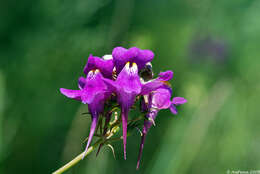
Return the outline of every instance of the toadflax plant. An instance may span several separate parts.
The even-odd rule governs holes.
[[[114,154],[113,146],[110,144],[114,141],[123,139],[124,159],[126,159],[126,150],[127,138],[136,127],[138,129],[141,122],[143,122],[143,127],[141,133],[141,140],[136,169],[139,169],[145,138],[151,126],[155,124],[155,119],[161,109],[169,109],[173,114],[177,114],[177,110],[176,106],[186,103],[188,101],[181,97],[172,97],[172,88],[168,81],[172,79],[173,75],[172,71],[161,72],[156,79],[153,76],[152,66],[151,62],[154,57],[154,53],[149,50],[144,50],[134,47],[127,49],[121,47],[117,47],[112,50],[112,55],[106,55],[101,58],[90,55],[83,71],[86,77],[79,77],[78,84],[79,89],[75,90],[60,88],[60,92],[67,97],[80,101],[84,104],[88,104],[88,109],[92,120],[85,150],[73,160],[53,173],[62,173],[80,161],[98,146],[97,156],[102,147],[105,145],[110,146]],[[141,116],[129,118],[129,114],[130,110],[135,110]],[[98,138],[94,145],[90,146],[94,135]],[[120,128],[122,122],[122,128],[123,136],[118,135]]]

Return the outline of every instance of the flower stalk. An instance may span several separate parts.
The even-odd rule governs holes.
[[[120,130],[118,124],[119,126],[119,123],[117,119],[116,122],[113,124],[112,125],[111,132],[110,130],[108,135],[107,133],[104,137],[99,135],[98,136],[100,138],[96,143],[88,148],[88,150],[83,152],[77,156],[72,160],[51,174],[61,174],[69,169],[78,163],[85,158],[82,158],[88,155],[99,146],[102,144],[110,144],[108,143],[110,139],[110,138],[114,135]],[[110,140],[115,141],[114,139],[112,139]],[[94,137],[95,136],[97,136],[95,133]],[[117,140],[121,140],[119,139],[121,138],[117,139]]]
[[[61,174],[69,169],[81,161],[84,155],[86,156],[90,154],[100,143],[100,141],[98,141],[92,146],[90,146],[86,152],[85,154],[85,151],[80,154],[72,160],[60,168],[51,174]]]

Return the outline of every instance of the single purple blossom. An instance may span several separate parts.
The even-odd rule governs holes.
[[[148,109],[148,114],[146,115],[147,119],[147,120],[144,121],[144,124],[142,132],[141,142],[140,146],[139,151],[137,166],[136,168],[138,169],[140,164],[140,160],[141,158],[145,140],[147,134],[150,128],[154,123],[154,121],[158,113],[161,109],[167,109],[169,108],[172,112],[173,114],[177,114],[177,111],[175,105],[178,105],[183,104],[187,102],[187,100],[181,97],[174,97],[172,101],[171,102],[171,97],[172,91],[170,87],[166,85],[154,91],[149,94]],[[165,74],[163,73],[160,75],[166,75],[162,78],[165,79],[170,79],[173,78],[169,76],[168,77],[169,73]],[[158,77],[161,78],[163,77]]]
[[[104,79],[104,83],[105,81],[109,87],[117,94],[117,100],[119,104],[121,107],[122,125],[123,129],[123,135],[124,153],[124,157],[126,160],[126,147],[127,127],[128,113],[132,105],[134,104],[135,98],[141,92],[142,86],[140,79],[138,75],[138,68],[135,62],[130,65],[130,62],[128,62],[120,73],[117,78],[115,82],[109,79]]]
[[[145,67],[146,63],[150,62],[154,58],[154,53],[149,50],[142,50],[138,48],[134,47],[130,48],[131,49],[126,49],[122,47],[117,47],[113,49],[112,55],[114,64],[116,68],[116,71],[118,75],[117,79],[114,81],[107,79],[103,79],[113,90],[117,95],[117,100],[121,107],[122,124],[123,130],[123,135],[124,155],[124,159],[126,159],[126,149],[127,133],[127,129],[128,113],[131,107],[134,103],[136,96],[142,92],[142,85],[138,73],[141,69]],[[144,92],[149,92],[150,88]]]
[[[107,86],[103,81],[103,77],[99,70],[98,69],[94,69],[89,71],[86,78],[80,77],[79,80],[78,84],[80,89],[78,90],[74,90],[66,89],[62,88],[60,89],[61,93],[69,98],[71,98],[82,101],[82,103],[87,104],[88,104],[89,111],[91,115],[92,121],[88,140],[85,152],[87,151],[90,144],[96,128],[99,116],[100,113],[103,112],[105,100],[109,97],[111,93]]]

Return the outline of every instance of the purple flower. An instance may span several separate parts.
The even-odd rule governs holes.
[[[142,153],[146,136],[153,123],[155,125],[154,121],[158,113],[162,109],[169,109],[173,114],[177,114],[177,106],[185,103],[188,101],[181,97],[174,97],[171,101],[172,89],[170,84],[168,81],[172,79],[173,75],[172,71],[161,72],[157,78],[153,79],[153,74],[151,61],[154,59],[154,53],[149,50],[142,50],[136,47],[132,47],[128,49],[121,47],[117,47],[112,50],[112,55],[106,55],[101,58],[90,55],[84,69],[84,73],[86,74],[86,78],[80,77],[78,81],[79,90],[73,90],[61,88],[60,90],[62,94],[70,98],[81,101],[81,103],[88,104],[88,109],[91,115],[92,121],[88,140],[83,157],[83,159],[88,149],[97,126],[100,126],[100,131],[102,135],[97,153],[98,154],[103,145],[106,145],[110,137],[115,133],[113,127],[118,126],[117,117],[115,114],[115,122],[110,122],[111,118],[118,108],[118,104],[121,109],[121,113],[123,136],[124,159],[126,159],[127,128],[128,124],[128,115],[130,110],[137,100],[141,99],[141,112],[145,114],[144,124],[142,130],[141,141],[138,158],[137,169],[139,168]],[[105,124],[102,124],[101,119],[99,120],[99,115],[103,115],[106,119]],[[132,127],[136,126],[136,119],[130,123]],[[97,125],[100,120],[101,124]]]
[[[90,55],[87,62],[86,66],[84,68],[84,73],[87,75],[89,71],[96,69],[99,69],[103,76],[107,78],[112,78],[112,74],[114,66],[113,59],[107,59],[109,60],[102,59],[98,57],[92,56],[92,54],[90,54]]]
[[[79,80],[78,84],[80,89],[78,90],[74,90],[66,89],[62,88],[60,89],[61,93],[69,98],[71,98],[82,101],[83,102],[81,103],[88,104],[89,112],[91,113],[92,121],[88,140],[85,152],[87,151],[95,131],[99,116],[100,113],[103,112],[105,100],[109,97],[111,93],[107,86],[103,81],[103,77],[99,70],[98,69],[94,69],[89,71],[86,78],[82,77],[79,78]]]
[[[114,64],[116,68],[116,71],[118,75],[117,79],[114,81],[107,79],[103,79],[117,95],[117,100],[121,107],[121,112],[123,132],[124,157],[126,160],[126,151],[127,129],[128,113],[131,107],[134,103],[136,96],[142,92],[142,86],[138,72],[140,69],[144,68],[145,64],[149,62],[153,59],[154,55],[152,51],[148,50],[142,50],[138,48],[134,47],[130,48],[131,49],[126,49],[122,47],[117,47],[113,49],[112,55]]]
[[[138,94],[140,94],[142,85],[140,81],[140,79],[138,75],[138,68],[135,62],[130,65],[130,62],[128,62],[120,73],[117,78],[115,82],[109,79],[104,79],[104,83],[105,81],[109,87],[117,94],[117,102],[120,104],[121,108],[122,123],[123,131],[123,135],[124,153],[124,157],[126,160],[126,147],[127,127],[128,113],[132,105],[134,104],[135,98]]]
[[[148,114],[146,115],[147,119],[147,120],[144,121],[144,124],[142,132],[141,142],[140,146],[139,151],[137,166],[136,168],[138,169],[140,164],[140,161],[144,145],[144,142],[147,134],[155,119],[158,113],[161,109],[167,109],[169,108],[172,112],[173,114],[177,114],[177,111],[175,105],[178,105],[183,104],[187,102],[187,100],[181,97],[175,97],[171,102],[171,96],[172,92],[171,88],[167,85],[164,86],[154,91],[149,94],[148,105]],[[161,77],[157,78],[157,80],[160,79],[171,79],[170,73],[160,73]]]

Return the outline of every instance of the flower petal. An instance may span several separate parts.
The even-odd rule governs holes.
[[[134,104],[135,98],[136,96],[140,94],[141,90],[141,84],[140,79],[138,75],[138,69],[136,64],[134,62],[131,68],[130,65],[130,63],[128,62],[118,76],[117,80],[116,81],[116,90],[118,101],[122,108],[129,110],[132,105]]]
[[[127,60],[131,62],[135,62],[136,59],[134,58],[138,57],[140,49],[136,47],[132,47],[130,48],[125,52],[124,56]]]
[[[123,140],[124,154],[124,158],[126,161],[126,150],[127,136],[127,128],[128,114],[128,110],[124,109],[122,109],[122,121],[123,135]]]
[[[98,119],[98,113],[96,112],[92,113],[91,112],[92,120],[92,121],[89,135],[88,140],[84,154],[82,160],[85,156],[87,151],[92,139],[97,125]]]
[[[112,59],[106,60],[104,60],[99,58],[95,60],[95,62],[97,69],[99,69],[103,75],[103,76],[107,78],[111,78],[112,77],[113,67],[114,69],[114,64]]]
[[[83,72],[87,75],[89,71],[94,70],[92,69],[96,69],[95,62],[95,58],[91,53],[88,58],[87,63],[84,68]]]
[[[173,72],[171,71],[165,71],[167,72],[162,72],[160,73],[158,78],[154,79],[142,84],[142,89],[141,94],[143,95],[148,94],[153,91],[154,91],[159,88],[166,88],[170,90],[171,92],[171,88],[170,85],[167,81],[171,79],[172,79],[173,75]]]
[[[143,151],[145,139],[146,138],[146,134],[143,133],[141,137],[141,143],[140,144],[138,158],[137,163],[136,170],[138,170],[140,166],[140,163]]]
[[[141,94],[144,95],[148,94],[153,91],[154,91],[159,88],[164,86],[165,84],[163,82],[159,81],[156,79],[151,81],[150,81],[143,84],[142,87]]]
[[[181,97],[174,97],[172,101],[173,104],[176,105],[180,105],[186,103],[187,101],[185,98]]]
[[[83,89],[85,85],[86,81],[87,80],[83,77],[80,77],[78,80],[78,85],[80,89]]]
[[[82,89],[82,94],[81,99],[82,97],[82,102],[86,104],[86,103],[90,104],[96,96],[98,94],[103,94],[107,91],[107,87],[103,80],[103,77],[99,70],[92,70],[90,71],[89,71],[86,79],[86,83],[83,90]]]
[[[152,51],[148,50],[143,50],[139,49],[139,53],[137,57],[135,58],[134,62],[136,62],[138,66],[139,71],[140,70],[144,68],[146,64],[147,63],[152,61],[154,57],[154,53]]]
[[[138,68],[136,64],[134,62],[130,68],[130,63],[128,62],[124,67],[124,68],[120,73],[118,76],[117,81],[116,79],[117,86],[121,88],[121,91],[123,91],[127,93],[132,93],[139,94],[141,91],[141,83],[140,79],[138,75]]]
[[[127,51],[128,50],[122,47],[117,47],[113,49],[112,54],[113,60],[116,68],[117,74],[119,74],[125,65],[127,61],[128,63],[129,59],[129,58],[124,56]]]
[[[99,112],[97,113],[103,112],[105,100],[107,99],[106,95],[105,94],[107,93],[100,91],[102,92],[96,93],[93,95],[93,99],[89,102],[89,101],[85,102],[89,104],[88,106],[90,107],[88,107],[90,112]]]
[[[173,77],[173,72],[169,70],[170,71],[161,72],[159,75],[158,80],[163,81],[168,81],[172,79]]]
[[[118,87],[115,81],[111,80],[112,79],[103,78],[103,81],[108,87],[112,92],[116,92],[116,91]]]
[[[152,93],[151,106],[152,107],[160,110],[161,109],[166,109],[170,107],[171,103],[171,91],[167,90],[169,89],[162,88],[160,88],[158,89]]]
[[[173,105],[175,104],[171,104],[170,109],[170,110],[175,116],[178,112],[177,111],[177,108]]]
[[[60,92],[67,97],[70,98],[78,100],[82,99],[81,98],[82,93],[81,90],[72,90],[68,89],[60,88]]]
[[[153,124],[154,121],[150,121],[153,120],[155,120],[156,116],[157,116],[158,110],[152,110],[154,111],[150,111],[147,115],[148,119],[150,118],[152,120],[146,120],[144,121],[144,125],[143,127],[141,141],[139,149],[138,159],[136,169],[139,169],[141,157],[142,157],[142,154],[144,146],[145,139],[148,132],[150,128]]]

